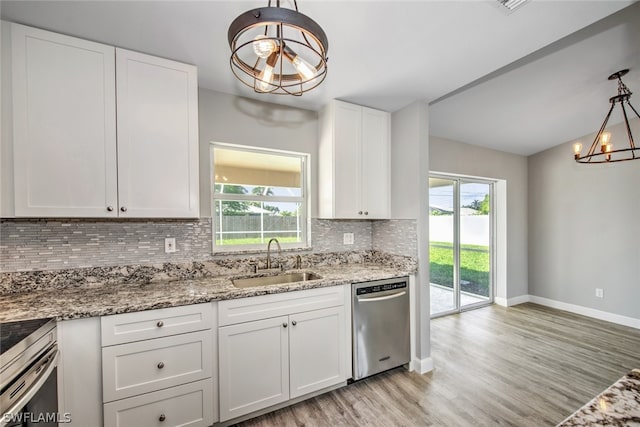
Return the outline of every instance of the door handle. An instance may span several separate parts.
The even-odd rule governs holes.
[[[357,297],[357,301],[360,302],[374,302],[388,300],[392,299],[406,295],[406,291],[401,291],[403,292],[395,293],[393,294],[380,297],[361,298],[360,296]]]

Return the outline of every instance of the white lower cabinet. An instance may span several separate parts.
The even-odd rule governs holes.
[[[101,317],[102,345],[102,396],[105,427],[178,426],[211,426],[217,419],[217,384],[213,374],[214,368],[217,364],[217,328],[215,323],[217,303],[194,305]]]
[[[345,382],[347,377],[349,330],[346,319],[342,287],[336,287],[248,298],[220,303],[220,325],[229,322],[227,302],[237,318],[241,318],[242,310],[245,306],[248,313],[259,313],[262,300],[268,308],[263,312],[284,314],[280,316],[223,326],[218,329],[219,347],[220,421],[226,421]],[[299,311],[306,291],[311,301],[317,301],[320,295],[329,307],[306,311]]]
[[[58,409],[60,414],[69,414],[71,422],[59,425],[74,427],[101,426],[103,421],[101,354],[100,331],[100,318],[96,317],[61,321],[57,322],[58,342],[58,348],[60,352],[60,357],[58,365]]]
[[[291,327],[289,331],[290,391],[290,398],[295,398],[328,387],[345,380],[346,370],[344,355],[346,351],[344,340],[339,338],[345,335],[345,315],[343,307],[334,307],[325,309],[291,315]]]
[[[130,398],[104,404],[104,414],[105,426],[124,427],[132,426],[141,427],[173,426],[190,427],[206,427],[211,425],[213,417],[213,385],[211,379],[205,380],[174,387],[167,389]]]
[[[289,349],[287,325],[289,317],[285,316],[219,328],[220,397],[221,421],[229,420],[242,415],[289,400]]]

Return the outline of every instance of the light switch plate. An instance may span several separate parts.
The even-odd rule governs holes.
[[[346,245],[353,245],[354,243],[354,233],[343,233],[343,244]]]
[[[172,253],[176,252],[176,239],[174,238],[165,238],[165,253]]]
[[[595,296],[599,298],[603,298],[604,297],[604,293],[602,288],[596,288],[595,291]]]

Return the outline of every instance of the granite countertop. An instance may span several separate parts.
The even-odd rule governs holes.
[[[640,369],[634,369],[585,405],[557,426],[559,427],[588,426],[633,426],[640,425]]]
[[[66,286],[42,288],[36,287],[28,291],[0,294],[0,322],[5,322],[50,317],[60,320],[99,316],[161,308],[293,291],[405,276],[414,273],[415,269],[398,266],[361,263],[313,267],[296,271],[311,271],[321,276],[319,280],[247,288],[241,289],[233,286],[231,279],[236,278],[257,276],[244,272],[240,273],[178,280],[174,278],[147,283],[122,283],[110,284],[99,281],[95,283],[85,283],[79,286]],[[267,275],[270,273],[261,273],[257,275]]]

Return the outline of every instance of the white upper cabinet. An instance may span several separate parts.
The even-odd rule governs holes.
[[[198,166],[197,71],[195,66],[176,62],[122,49],[116,49],[117,98],[118,176],[120,211],[121,217],[197,217],[199,213]]]
[[[184,218],[199,216],[198,172],[197,67],[11,23],[12,94],[13,100],[13,168],[15,217],[166,217]]]
[[[117,217],[115,82],[114,48],[104,45],[19,25],[12,24],[12,52],[15,215],[31,217],[65,216],[70,217]]]
[[[389,218],[390,142],[390,114],[382,111],[334,100],[320,114],[319,177],[319,216],[323,218],[368,219],[380,219]]]

